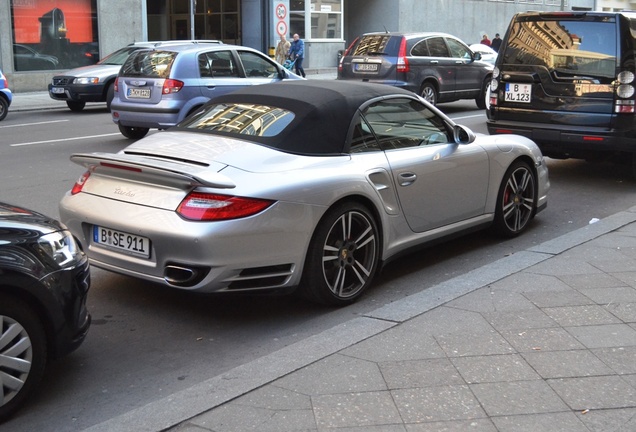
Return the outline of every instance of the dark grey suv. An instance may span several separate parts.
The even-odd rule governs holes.
[[[492,75],[493,65],[481,61],[481,55],[472,51],[464,42],[448,33],[368,33],[357,38],[346,51],[339,63],[338,80],[355,80],[386,84],[406,89],[419,94],[432,104],[456,101],[462,99],[474,99],[479,108],[487,108],[489,84]]]

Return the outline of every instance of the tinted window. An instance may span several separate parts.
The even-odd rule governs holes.
[[[450,57],[450,53],[449,53],[447,45],[442,37],[435,37],[427,39],[428,49],[431,56],[436,57]]]
[[[427,43],[425,39],[416,43],[411,50],[411,55],[414,56],[430,56]]]
[[[168,78],[172,64],[177,55],[177,52],[163,51],[138,51],[131,54],[127,61],[123,65],[119,75],[126,76],[135,76],[151,78]]]
[[[206,106],[204,110],[186,119],[177,126],[181,128],[192,129],[207,132],[219,132],[228,133],[242,138],[246,135],[251,136],[272,137],[277,135],[289,125],[294,118],[294,114],[290,111],[272,106],[249,104],[229,104],[218,104]]]
[[[444,143],[450,142],[444,121],[422,104],[410,99],[397,98],[374,103],[364,110],[364,116],[378,140],[383,150],[388,150]]]
[[[380,151],[381,149],[375,137],[372,132],[369,124],[361,117],[359,117],[354,127],[350,147],[350,153],[357,153],[375,151]]]
[[[615,74],[617,54],[616,37],[616,24],[615,19],[603,21],[529,21],[517,22],[511,27],[511,31],[503,57],[503,62],[510,64],[526,64],[546,67],[558,77],[563,77],[583,75],[609,79],[613,79]]]

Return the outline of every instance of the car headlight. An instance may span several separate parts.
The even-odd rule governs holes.
[[[49,257],[62,268],[71,266],[81,261],[84,254],[79,247],[71,233],[68,231],[58,231],[44,235],[37,240],[41,251]]]
[[[74,85],[75,84],[96,84],[99,82],[99,78],[95,77],[78,77],[73,80]]]

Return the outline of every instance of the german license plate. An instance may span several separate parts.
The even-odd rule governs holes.
[[[354,66],[354,70],[360,72],[377,72],[379,68],[379,64],[369,63],[355,63]]]
[[[506,83],[504,101],[514,102],[529,103],[531,102],[532,84],[528,84]]]
[[[51,93],[56,94],[63,94],[64,92],[64,88],[60,87],[52,87],[51,89]]]
[[[150,241],[148,238],[119,231],[95,225],[93,228],[93,243],[126,252],[132,255],[140,256],[148,259],[150,255]]]
[[[150,89],[138,88],[128,88],[127,93],[127,97],[132,98],[146,98],[146,99],[150,98]]]

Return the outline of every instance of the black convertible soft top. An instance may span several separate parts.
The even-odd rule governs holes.
[[[278,135],[271,137],[237,135],[213,131],[208,133],[233,136],[242,139],[248,139],[286,152],[309,155],[343,154],[348,151],[346,140],[351,121],[359,107],[369,100],[378,97],[400,95],[414,96],[412,92],[387,85],[333,80],[294,80],[248,87],[231,93],[212,98],[206,106],[215,105],[219,103],[244,103],[273,106],[293,112],[295,116],[294,120]]]

